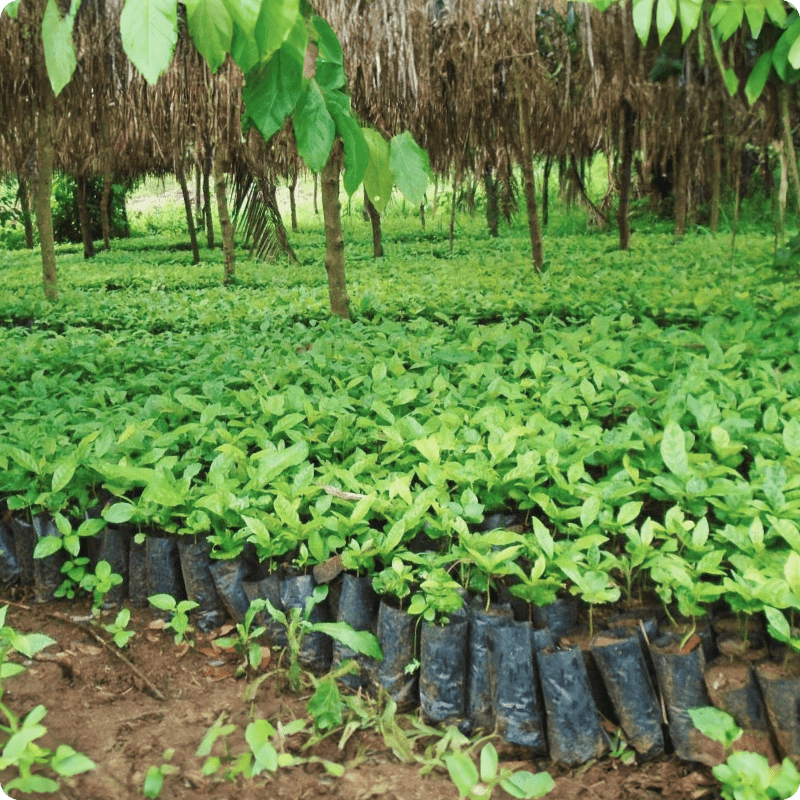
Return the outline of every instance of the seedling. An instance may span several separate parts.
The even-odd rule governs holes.
[[[771,766],[763,755],[747,751],[732,752],[732,746],[741,736],[743,732],[736,724],[732,716],[711,706],[687,709],[693,724],[706,736],[722,744],[728,756],[726,763],[713,767],[712,771],[722,785],[721,794],[723,800],[786,800],[793,797],[800,787],[800,773],[788,757],[779,765]]]
[[[495,747],[489,742],[483,746],[480,757],[480,773],[469,755],[461,751],[446,756],[444,760],[451,778],[459,792],[459,797],[471,800],[484,800],[490,797],[495,787],[499,785],[513,797],[528,800],[542,797],[551,791],[555,785],[552,777],[546,771],[535,774],[525,771],[514,771],[499,767],[499,760]]]
[[[263,655],[261,644],[257,640],[267,631],[265,626],[252,627],[255,616],[266,609],[267,601],[259,598],[252,601],[244,617],[243,622],[236,625],[237,636],[218,638],[215,643],[221,647],[232,647],[242,660],[237,667],[237,677],[246,674],[248,670],[256,671],[262,665]]]
[[[35,743],[48,731],[41,722],[47,711],[43,705],[36,706],[22,720],[2,702],[4,680],[20,673],[25,669],[22,665],[6,661],[6,657],[12,649],[29,658],[55,642],[43,634],[22,634],[5,623],[8,605],[0,609],[0,711],[5,719],[0,725],[0,740],[3,744],[0,760],[0,770],[16,767],[18,776],[5,783],[3,788],[7,790],[16,789],[25,794],[35,792],[54,792],[60,788],[57,781],[32,771],[35,765],[47,765],[58,775],[68,777],[93,769],[96,765],[89,758],[77,752],[67,745],[59,745],[54,752]]]
[[[351,650],[381,661],[383,656],[379,643],[373,634],[367,631],[356,631],[346,622],[327,622],[311,623],[310,617],[316,605],[327,597],[328,586],[316,586],[311,596],[306,601],[304,609],[293,607],[286,613],[274,607],[269,600],[265,600],[266,609],[273,619],[285,626],[287,639],[288,670],[287,675],[292,692],[299,692],[302,687],[302,673],[299,657],[301,652],[303,637],[309,633],[324,633],[343,644]]]
[[[144,780],[143,792],[144,796],[150,800],[158,798],[163,786],[164,777],[168,775],[175,774],[179,771],[178,767],[163,762],[160,766],[153,765],[149,768]],[[174,749],[166,749],[163,754],[164,762],[169,762],[174,755]]]
[[[174,631],[174,640],[176,645],[186,641],[193,646],[193,641],[187,637],[195,628],[190,624],[187,612],[198,607],[198,602],[188,600],[177,601],[169,594],[158,594],[148,597],[148,601],[156,608],[166,612],[170,615],[165,623],[165,627]]]
[[[127,629],[130,619],[130,610],[126,608],[122,608],[118,613],[113,623],[107,625],[103,625],[104,630],[113,635],[113,640],[116,646],[121,649],[126,647],[131,638],[135,637],[135,631]]]

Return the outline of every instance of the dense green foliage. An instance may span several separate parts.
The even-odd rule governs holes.
[[[217,557],[234,558],[250,540],[263,560],[309,565],[342,551],[352,567],[374,573],[414,565],[401,584],[422,588],[433,611],[447,613],[450,576],[478,594],[510,575],[520,596],[543,602],[562,584],[592,605],[654,589],[672,612],[695,617],[721,596],[737,611],[754,612],[765,606],[800,611],[800,547],[800,368],[797,328],[800,288],[796,274],[774,268],[770,238],[754,232],[742,237],[732,255],[729,238],[700,234],[676,243],[666,234],[637,232],[631,253],[618,253],[606,235],[563,235],[547,244],[552,260],[541,276],[529,269],[522,229],[512,228],[501,241],[485,238],[476,221],[466,220],[452,258],[438,222],[426,233],[401,215],[387,220],[387,259],[367,258],[366,225],[355,215],[346,219],[354,322],[329,318],[322,276],[322,233],[300,235],[301,265],[243,263],[237,287],[218,287],[219,265],[207,262],[194,269],[171,236],[133,238],[127,251],[100,255],[90,268],[67,248],[61,256],[65,300],[56,307],[39,301],[33,257],[1,253],[0,338],[5,357],[0,365],[0,493],[12,508],[53,511],[66,540],[77,541],[67,522],[100,503],[106,520],[212,537]],[[489,513],[525,511],[525,532],[470,533]],[[419,554],[421,538],[434,554]]]

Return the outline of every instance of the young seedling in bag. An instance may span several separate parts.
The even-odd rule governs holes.
[[[156,608],[169,613],[170,617],[165,623],[165,628],[173,630],[175,635],[174,639],[176,646],[187,641],[189,645],[193,645],[193,641],[187,638],[187,634],[191,633],[195,628],[190,624],[187,612],[199,606],[195,601],[186,600],[178,602],[169,594],[158,594],[148,597],[148,601]]]
[[[459,797],[471,800],[486,800],[491,797],[494,788],[498,785],[513,797],[528,800],[543,797],[554,788],[554,780],[546,771],[535,774],[525,771],[515,771],[499,767],[498,755],[492,743],[487,743],[480,753],[480,773],[468,753],[459,751],[445,757],[445,763],[451,778],[459,792]]]
[[[325,622],[311,623],[310,617],[315,607],[327,597],[328,586],[316,586],[312,595],[307,600],[303,609],[292,607],[287,614],[273,606],[269,600],[265,600],[266,609],[273,619],[285,626],[287,635],[288,677],[290,687],[293,692],[299,692],[302,687],[302,672],[299,660],[304,635],[311,633],[323,633],[340,642],[353,651],[381,661],[384,657],[376,637],[370,631],[356,631],[346,622]]]
[[[800,788],[800,773],[788,757],[779,765],[771,766],[763,755],[747,751],[731,752],[733,743],[741,737],[743,732],[736,724],[732,716],[714,707],[688,708],[693,724],[706,736],[722,744],[728,756],[726,763],[713,767],[712,772],[722,785],[721,794],[723,800],[791,800]]]

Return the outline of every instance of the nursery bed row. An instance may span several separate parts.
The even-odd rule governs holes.
[[[126,601],[142,606],[154,594],[195,601],[194,623],[207,632],[229,617],[241,624],[252,601],[267,599],[277,610],[306,609],[313,598],[312,622],[333,619],[376,634],[384,655],[382,662],[358,655],[323,633],[306,634],[300,654],[301,664],[321,673],[351,657],[359,669],[341,679],[350,689],[385,690],[400,708],[420,707],[428,722],[456,724],[465,732],[496,730],[509,743],[523,748],[531,755],[575,766],[606,754],[611,746],[610,733],[617,728],[642,760],[673,752],[683,759],[715,764],[723,760],[722,748],[695,730],[688,710],[713,704],[731,714],[747,734],[736,746],[763,754],[772,764],[787,755],[800,763],[800,672],[762,629],[753,628],[743,650],[740,639],[732,635],[724,613],[693,635],[680,637],[657,606],[608,612],[592,636],[574,598],[563,598],[545,606],[528,605],[499,586],[501,601],[489,604],[460,590],[446,612],[428,621],[398,607],[396,598],[376,594],[373,577],[341,573],[341,562],[332,561],[307,575],[268,570],[250,552],[230,561],[211,560],[209,543],[203,539],[151,535],[139,543],[128,528],[111,526],[83,542],[90,568],[105,560],[122,579],[119,584],[102,587],[107,608]],[[37,600],[44,603],[59,592],[66,558],[64,551],[39,559],[33,557],[37,540],[57,534],[50,519],[37,516],[31,525],[12,515],[8,526],[0,521],[0,582],[34,586]],[[273,618],[260,614],[272,645],[286,646],[286,629]],[[320,594],[320,584],[333,589]]]

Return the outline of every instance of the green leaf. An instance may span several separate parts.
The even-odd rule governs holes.
[[[722,2],[716,4],[712,13],[711,22],[721,36],[723,42],[729,39],[742,25],[744,13],[744,7],[741,0],[731,0],[731,2]],[[719,10],[720,13],[715,13]]]
[[[477,769],[469,756],[462,752],[458,752],[445,757],[444,761],[453,782],[458,790],[461,797],[468,797],[479,780],[478,770]]]
[[[120,502],[110,506],[104,510],[102,516],[105,521],[112,524],[122,524],[129,521],[133,517],[136,512],[136,507],[130,503]]]
[[[652,21],[652,12],[654,0],[633,0],[632,8],[634,28],[641,41],[643,46],[646,45],[649,34]]]
[[[425,438],[415,440],[412,444],[423,456],[426,460],[433,464],[440,464],[440,452],[438,442],[435,436],[432,435]]]
[[[800,422],[795,418],[791,418],[784,426],[782,437],[786,450],[791,456],[796,457],[800,454]]]
[[[72,459],[67,459],[59,462],[56,466],[53,473],[51,484],[51,492],[58,492],[68,484],[74,475],[76,468],[76,462]]]
[[[177,0],[126,0],[120,18],[120,26],[123,48],[134,65],[150,85],[154,84],[170,64],[177,39]]]
[[[706,736],[727,746],[731,744],[739,738],[743,732],[736,724],[731,715],[714,707],[709,706],[686,709],[695,727]]]
[[[321,89],[314,79],[311,79],[298,101],[293,116],[293,123],[298,152],[308,167],[315,172],[320,172],[327,161],[334,141],[336,129],[335,124],[327,108]]]
[[[673,27],[677,14],[677,0],[658,0],[656,15],[657,24],[657,28],[659,36],[659,42],[663,43],[665,37]]]
[[[346,86],[346,78],[343,67],[343,55],[341,45],[335,33],[324,19],[318,16],[312,16],[311,22],[318,36],[317,43],[319,49],[315,79],[322,89],[332,91]]]
[[[302,58],[305,52],[305,45],[308,36],[305,22],[300,12],[298,0],[269,0],[269,2],[261,2],[261,9],[255,31],[255,37],[258,47],[261,61],[265,61],[286,42],[290,39],[294,39],[292,46],[298,48],[299,39],[302,39]]]
[[[369,151],[369,159],[363,180],[367,195],[379,213],[383,213],[391,197],[395,179],[389,164],[390,158],[390,146],[380,133],[372,129],[363,128],[362,132]]]
[[[148,597],[148,601],[159,610],[168,611],[173,611],[176,607],[176,603],[175,598],[168,594],[157,594]]]
[[[343,183],[346,193],[351,196],[361,184],[369,162],[369,151],[360,126],[353,117],[350,108],[350,99],[338,91],[330,91],[323,89],[326,106],[335,123],[337,133],[342,139],[344,147],[344,170]]]
[[[496,778],[498,765],[499,761],[497,752],[494,746],[489,742],[482,748],[480,759],[480,775],[481,781],[487,784]]]
[[[90,770],[95,768],[96,764],[86,756],[77,752],[71,747],[62,743],[57,749],[51,761],[51,767],[58,774],[66,777],[70,777]]]
[[[773,50],[773,64],[779,77],[782,81],[786,82],[789,77],[788,67],[789,69],[788,57],[790,51],[800,36],[800,19],[793,22],[783,33],[776,44]]]
[[[75,16],[80,6],[80,0],[73,0],[70,10],[62,19],[56,0],[48,0],[42,23],[42,34],[47,72],[56,97],[70,81],[77,64],[73,38],[73,31]]]
[[[145,778],[143,789],[143,795],[151,800],[158,797],[161,791],[163,784],[163,774],[160,767],[154,765],[149,768]]]
[[[6,744],[3,750],[2,757],[12,762],[20,757],[34,740],[44,735],[47,729],[43,725],[35,724],[24,727],[12,735]]]
[[[763,4],[750,2],[746,4],[744,9],[750,30],[750,34],[752,38],[757,39],[762,28],[766,10]]]
[[[63,541],[62,536],[51,535],[47,535],[38,540],[33,555],[34,559],[42,559],[52,555],[62,549]]]
[[[787,58],[790,65],[796,69],[800,69],[800,37],[794,41],[794,42],[789,50]]]
[[[341,724],[342,720],[342,705],[341,696],[335,681],[329,677],[319,681],[315,691],[308,703],[307,710],[314,719],[315,727],[319,730],[325,730]]]
[[[41,467],[31,454],[17,447],[9,447],[7,450],[9,456],[24,469],[37,475],[38,475]]]
[[[397,187],[412,204],[419,205],[423,200],[427,187],[430,174],[430,169],[428,155],[414,140],[410,133],[406,131],[393,137],[390,142],[390,166],[393,172]]]
[[[258,453],[253,456],[253,460],[257,462],[257,469],[254,481],[257,488],[262,488],[271,483],[286,470],[294,466],[298,466],[306,460],[309,454],[308,444],[304,441],[296,443],[285,449]]]
[[[293,111],[301,94],[302,85],[303,56],[293,40],[282,43],[280,48],[267,63],[247,73],[245,86],[241,92],[246,111],[246,116],[258,129],[266,142],[282,127],[285,120]]]
[[[589,527],[596,518],[599,513],[601,505],[600,497],[596,495],[591,495],[584,501],[580,515],[580,521],[583,528]]]
[[[784,575],[791,591],[800,598],[800,553],[792,552],[788,556],[784,568]]]
[[[542,797],[547,794],[555,788],[555,784],[551,775],[546,772],[541,772],[534,775],[528,771],[519,771],[507,778],[501,779],[500,786],[514,797],[523,800],[531,800]]]
[[[370,631],[356,631],[347,624],[342,622],[321,622],[312,624],[311,630],[315,632],[321,632],[326,634],[355,652],[380,661],[383,660],[383,653],[376,637]]]
[[[678,423],[673,421],[666,426],[661,443],[660,449],[664,463],[671,472],[679,477],[686,477],[690,473],[686,449],[684,432]]]
[[[256,26],[261,10],[262,0],[224,0],[224,3],[230,16],[244,37],[249,39],[253,39]]]
[[[19,6],[21,0],[14,0],[8,3],[4,8],[0,9],[0,12],[5,11],[11,19],[16,19],[17,17]]]
[[[253,775],[257,774],[266,769],[271,772],[275,772],[278,766],[277,751],[269,740],[275,733],[274,729],[267,720],[261,719],[253,722],[248,725],[245,732],[245,738],[252,751],[255,761]]]
[[[680,20],[682,33],[682,44],[685,44],[690,34],[698,27],[702,8],[702,0],[678,0],[678,16]]]
[[[219,69],[231,47],[233,34],[233,19],[228,11],[224,0],[185,0],[189,33],[198,51],[205,59],[213,74]]]

